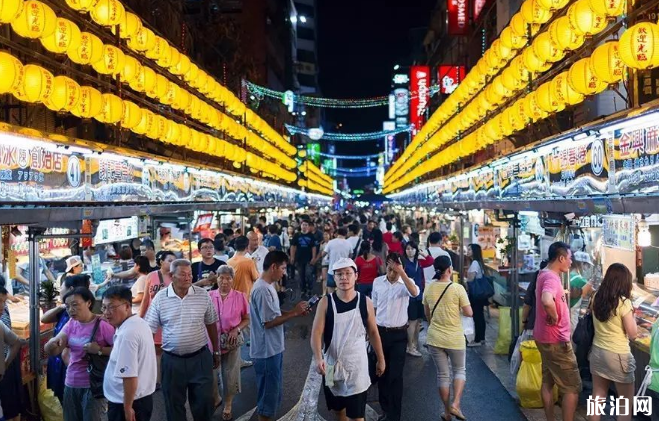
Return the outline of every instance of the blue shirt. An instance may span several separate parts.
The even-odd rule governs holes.
[[[407,259],[408,258],[402,258],[403,262],[405,271],[408,277],[412,279],[418,287],[420,292],[417,297],[410,297],[410,300],[415,301],[421,301],[423,296],[424,284],[424,273],[422,268],[418,261],[414,262]]]
[[[271,247],[275,247],[275,251],[276,250],[282,251],[282,245],[280,237],[277,235],[273,235],[271,236],[270,236],[266,244],[266,247],[270,248]]]
[[[273,320],[281,315],[278,296],[274,286],[259,278],[254,284],[251,294],[250,315],[250,357],[263,359],[268,358],[281,353],[284,351],[284,326],[280,325],[266,330],[265,324]]]

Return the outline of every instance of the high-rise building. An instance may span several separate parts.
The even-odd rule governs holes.
[[[319,94],[318,79],[317,35],[316,0],[294,0],[294,4],[296,15],[294,19],[296,26],[296,45],[295,72],[299,86],[299,94]]]

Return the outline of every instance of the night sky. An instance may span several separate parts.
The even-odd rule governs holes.
[[[409,64],[412,47],[409,37],[409,29],[428,26],[431,11],[438,0],[383,0],[317,0],[319,77],[322,96],[332,98],[363,98],[387,95],[391,92],[391,75],[395,64]],[[328,109],[325,116],[328,123],[343,124],[341,131],[346,133],[380,131],[388,113],[387,106],[367,109],[347,110]],[[336,153],[357,155],[377,153],[383,149],[383,141],[374,142],[336,142]],[[374,177],[366,178],[349,178],[348,182],[353,189],[374,181]],[[366,161],[339,161],[338,167],[363,167]],[[324,128],[326,132],[337,130],[332,126]]]

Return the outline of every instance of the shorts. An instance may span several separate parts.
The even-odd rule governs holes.
[[[620,354],[609,351],[593,345],[589,354],[590,368],[591,373],[608,380],[618,383],[634,383],[636,366],[635,359],[631,353],[625,354]]]
[[[333,274],[329,274],[328,272],[326,286],[329,287],[336,288],[336,285]]]
[[[570,342],[562,342],[549,344],[541,343],[536,343],[542,358],[542,382],[545,384],[557,384],[560,394],[573,393],[580,393],[582,389],[582,384],[577,362],[576,357]]]
[[[330,389],[326,386],[323,385],[324,394],[328,410],[339,412],[345,409],[347,417],[352,419],[361,418],[365,418],[365,411],[367,400],[367,394],[368,390],[358,394],[349,396],[334,396]]]
[[[410,299],[409,302],[407,311],[408,315],[408,320],[415,320],[424,319],[425,315],[424,314],[424,308],[423,304],[421,300],[416,300]]]
[[[282,395],[283,380],[282,372],[283,352],[267,358],[253,358],[257,387],[257,414],[265,417],[272,418],[274,417],[281,403]]]

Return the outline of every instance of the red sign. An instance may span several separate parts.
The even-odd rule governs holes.
[[[214,215],[212,213],[210,214],[202,214],[198,216],[195,228],[194,227],[193,232],[199,232],[206,231],[210,229],[212,224]]]
[[[468,29],[469,0],[448,0],[448,35],[467,35]]]
[[[416,131],[420,130],[425,121],[425,111],[428,105],[430,97],[430,93],[429,89],[430,85],[430,66],[411,66],[410,89],[411,89],[410,110],[410,121],[415,127]]]
[[[480,13],[485,5],[486,4],[486,0],[474,0],[474,8],[473,13],[474,17],[474,21],[476,21],[480,15]]]
[[[450,94],[456,89],[459,84],[465,77],[466,70],[464,66],[440,65],[438,69],[438,82],[440,86],[440,94]]]

